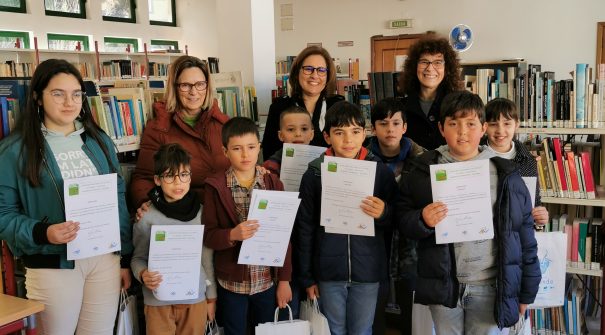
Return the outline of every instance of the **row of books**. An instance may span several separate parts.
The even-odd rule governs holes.
[[[593,160],[591,152],[587,150],[575,153],[571,150],[571,146],[563,147],[560,137],[547,137],[542,139],[542,149],[539,153],[541,158],[538,162],[538,177],[541,194],[546,196],[579,199],[595,199],[596,197],[592,165]]]
[[[25,107],[26,95],[28,89],[29,81],[27,80],[0,80],[0,139],[9,135],[14,127],[19,111]]]
[[[566,295],[563,306],[544,308],[531,309],[530,314],[532,334],[547,335],[572,335],[589,334],[586,321],[588,317],[596,317],[600,315],[601,305],[600,307],[598,298],[602,293],[601,278],[597,277],[587,277],[585,282],[575,279],[569,280]]]
[[[286,60],[281,60],[276,62],[276,74],[279,75],[285,74],[289,74],[292,64],[297,56],[286,56]]]
[[[601,270],[601,263],[604,258],[603,254],[605,249],[603,241],[603,220],[600,218],[570,218],[567,213],[559,215],[553,215],[549,223],[545,225],[544,230],[548,232],[551,231],[559,231],[566,234],[567,242],[567,255],[566,259],[568,267],[573,268],[591,270]]]
[[[235,72],[212,73],[211,75],[216,91],[216,95],[220,110],[230,117],[241,116],[250,118],[257,122],[259,120],[258,116],[256,92],[254,87],[244,87],[243,84],[241,71],[233,71]]]
[[[333,63],[336,70],[336,76],[340,78],[349,78],[355,80],[359,80],[359,69],[360,63],[359,58],[348,58],[348,63],[344,64],[339,58],[332,58]],[[286,56],[286,60],[281,60],[276,62],[276,75],[279,77],[286,74],[289,74],[293,63],[297,56]],[[348,72],[344,72],[345,66]]]
[[[372,72],[368,74],[370,94],[370,98],[372,105],[381,100],[388,97],[395,97],[400,95],[398,87],[398,83],[400,72]]]
[[[30,77],[32,76],[36,66],[34,63],[22,62],[24,63],[9,60],[4,63],[0,65],[0,77]]]
[[[505,71],[499,68],[478,68],[475,75],[464,75],[463,79],[466,89],[478,94],[486,102],[496,98],[506,98],[515,101],[520,115],[520,122],[522,127],[548,128],[553,127],[580,128],[597,128],[605,126],[605,64],[599,64],[596,73],[586,64],[576,64],[575,69],[571,71],[573,79],[556,80],[554,71],[542,71],[541,64],[526,64],[521,62],[516,66],[507,67]]]
[[[102,62],[101,67],[101,78],[106,79],[115,79],[138,78],[142,78],[145,73],[145,65],[138,62],[131,60],[127,60],[121,59],[119,60],[114,60],[106,61]]]

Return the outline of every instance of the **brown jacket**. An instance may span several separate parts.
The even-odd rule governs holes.
[[[206,187],[204,205],[202,213],[202,221],[205,226],[204,239],[204,245],[215,250],[215,274],[216,278],[228,281],[241,282],[250,280],[249,273],[245,271],[246,266],[237,263],[242,241],[232,244],[229,240],[229,232],[239,224],[231,191],[227,186],[225,173],[219,173],[206,179]],[[283,267],[279,268],[272,267],[274,277],[281,281],[290,281],[292,270],[291,244],[289,243]],[[264,179],[267,190],[283,191],[283,184],[275,174],[265,174]]]
[[[229,118],[221,112],[216,101],[207,111],[203,111],[197,124],[193,128],[184,122],[177,113],[168,113],[163,102],[154,103],[155,118],[148,122],[142,137],[137,165],[132,175],[130,187],[130,194],[131,204],[137,209],[144,201],[148,200],[147,193],[155,186],[153,178],[154,173],[153,169],[154,165],[153,156],[161,145],[169,143],[179,143],[191,156],[191,168],[192,174],[191,189],[197,193],[203,204],[204,194],[204,185],[206,177],[220,171],[226,170],[229,165],[222,148],[222,126]]]

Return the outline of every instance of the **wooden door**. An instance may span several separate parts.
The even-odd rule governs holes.
[[[597,53],[595,67],[599,64],[605,63],[605,22],[598,22],[597,25]]]
[[[407,55],[411,45],[426,34],[400,34],[402,35],[388,36],[379,35],[371,37],[371,72],[397,72],[403,70],[395,68],[396,56],[403,55]]]

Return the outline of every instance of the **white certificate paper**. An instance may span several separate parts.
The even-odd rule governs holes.
[[[523,180],[530,194],[531,200],[531,207],[534,208],[535,204],[536,193],[536,189],[537,177],[522,177]]]
[[[204,225],[153,225],[151,229],[148,265],[149,271],[158,271],[162,276],[162,281],[159,287],[152,292],[158,300],[165,301],[197,299],[199,295],[200,272]]]
[[[284,191],[298,192],[302,177],[308,167],[309,162],[317,158],[326,151],[326,148],[322,147],[298,144],[284,143],[283,147],[281,168],[280,173],[280,178],[284,185]]]
[[[375,236],[374,223],[374,218],[364,213],[360,207],[363,199],[373,195],[376,169],[376,162],[342,158],[330,156],[324,156],[324,161],[321,166],[322,195],[321,202],[321,214],[320,221],[326,232],[333,233],[369,236]]]
[[[432,194],[434,202],[440,201],[446,204],[448,209],[447,215],[440,223],[435,226],[436,242],[438,244],[490,239],[494,237],[492,207],[490,190],[489,159],[443,164],[430,165],[430,173]]]
[[[283,266],[295,219],[300,203],[298,196],[298,192],[292,192],[261,190],[253,189],[247,220],[258,220],[259,228],[253,237],[243,241],[238,258],[238,264],[259,265],[278,267]]]
[[[79,230],[75,239],[67,244],[67,260],[82,259],[105,254],[121,250],[117,186],[117,173],[64,180],[64,197],[66,220],[72,220],[80,223]]]

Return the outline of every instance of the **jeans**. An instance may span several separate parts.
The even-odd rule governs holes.
[[[337,282],[319,282],[320,306],[321,310],[328,320],[330,330],[332,335],[371,335],[374,316],[379,287],[379,283],[360,283],[339,281]]]
[[[489,285],[480,285],[460,284],[460,298],[455,308],[450,308],[440,305],[429,305],[434,323],[435,329],[437,335],[453,335],[474,334],[497,335],[507,333],[505,328],[502,332],[495,323],[494,316],[495,290],[495,284]]]
[[[276,306],[276,290],[275,285],[262,292],[250,295],[234,293],[225,289],[220,284],[218,285],[217,310],[221,325],[224,327],[225,335],[245,335],[247,332],[247,325],[248,307],[251,308],[252,325],[255,326],[260,323],[271,322],[274,320],[274,313]]]

